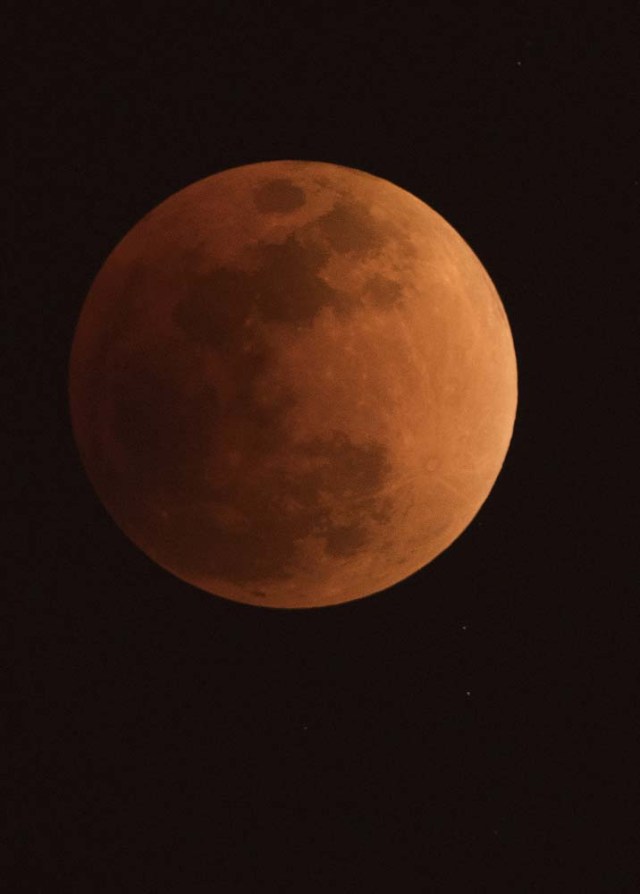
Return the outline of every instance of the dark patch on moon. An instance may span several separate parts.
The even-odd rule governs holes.
[[[367,544],[367,526],[364,524],[354,524],[350,526],[336,526],[332,528],[325,533],[326,545],[326,553],[337,558],[346,558],[355,554]]]
[[[320,217],[314,224],[325,237],[333,250],[340,254],[352,252],[365,253],[379,250],[385,242],[386,235],[381,230],[381,226],[373,218],[368,208],[360,202],[343,200],[339,202],[328,212]]]
[[[355,554],[365,545],[372,520],[380,522],[390,517],[390,504],[381,498],[380,493],[391,472],[387,452],[383,445],[375,443],[358,444],[351,441],[342,433],[336,431],[329,439],[317,439],[305,445],[303,457],[313,465],[311,470],[299,475],[290,482],[291,492],[300,505],[308,506],[311,526],[305,533],[323,537],[326,542],[326,551],[333,556],[347,557]],[[331,521],[331,507],[341,510],[348,506],[352,516],[348,524]]]
[[[401,285],[397,280],[393,280],[378,274],[376,274],[367,281],[365,288],[365,292],[375,306],[383,310],[387,310],[398,304],[402,301],[403,290]]]
[[[282,245],[265,245],[262,250],[262,268],[250,278],[251,288],[255,290],[259,312],[263,319],[289,323],[301,323],[311,320],[324,306],[334,306],[350,302],[348,294],[334,289],[317,274],[328,259],[326,252],[316,245],[301,245],[296,236],[289,236]]]
[[[186,337],[199,344],[215,349],[220,349],[236,340],[245,320],[255,305],[256,294],[245,274],[241,271],[225,268],[218,268],[208,273],[190,272],[187,281],[188,295],[175,306],[173,313],[173,320]]]
[[[339,431],[300,445],[289,442],[287,419],[296,399],[286,391],[268,396],[258,387],[270,362],[265,346],[237,343],[230,352],[223,348],[235,390],[223,402],[212,384],[198,371],[200,361],[187,341],[178,338],[161,352],[122,357],[114,386],[114,436],[126,452],[126,468],[121,468],[117,502],[124,517],[134,521],[163,559],[187,577],[205,575],[241,586],[272,580],[283,580],[296,573],[296,544],[308,537],[323,540],[328,557],[348,558],[367,548],[373,526],[390,518],[391,504],[380,495],[392,471],[385,446],[378,443],[356,443]],[[183,330],[199,341],[221,345],[211,305],[198,291],[193,307],[182,306],[177,316]]]
[[[268,472],[268,458],[261,454],[259,466],[253,466],[251,456],[243,464],[242,472],[215,489],[216,500],[231,508],[240,509],[249,523],[241,528],[225,523],[212,514],[205,501],[194,502],[173,515],[170,526],[163,534],[163,548],[178,568],[189,574],[209,575],[241,586],[261,581],[284,580],[296,574],[295,555],[296,543],[310,537],[324,538],[327,555],[348,559],[367,547],[373,514],[379,519],[390,517],[390,506],[381,496],[381,490],[391,473],[386,450],[380,443],[356,444],[340,432],[291,449],[288,465]],[[332,520],[332,509],[341,515],[340,523]]]
[[[126,452],[128,471],[124,491],[131,487],[145,499],[158,494],[171,501],[201,499],[206,490],[201,471],[213,447],[213,436],[220,414],[218,395],[215,389],[194,375],[194,360],[177,345],[166,345],[162,354],[123,360],[114,389],[114,435]]]
[[[289,213],[305,205],[306,198],[304,190],[287,179],[273,179],[254,190],[254,203],[259,212],[266,213]]]
[[[216,349],[235,342],[244,332],[244,325],[251,315],[257,315],[261,320],[297,324],[310,322],[322,308],[329,306],[344,314],[355,308],[354,299],[349,293],[334,288],[322,279],[319,272],[328,259],[328,252],[316,244],[301,244],[296,235],[291,235],[281,244],[263,244],[259,246],[260,269],[251,272],[223,267],[217,268],[207,273],[185,273],[187,294],[176,306],[173,313],[173,321],[189,339]]]
[[[173,320],[185,335],[197,343],[217,349],[236,344],[245,334],[245,325],[250,318],[271,322],[300,325],[312,321],[323,308],[330,307],[340,316],[350,315],[361,307],[360,299],[355,293],[332,287],[320,274],[333,253],[353,253],[365,256],[379,251],[389,239],[402,244],[403,253],[410,253],[411,246],[397,228],[377,222],[364,204],[353,201],[341,200],[328,212],[289,236],[281,243],[259,243],[252,248],[256,269],[250,270],[221,266],[205,272],[206,248],[189,256],[183,265],[182,283],[186,293],[173,310]],[[402,289],[398,282],[377,274],[368,281],[367,290],[374,305],[384,311],[401,299]],[[281,190],[288,181],[278,180],[264,186],[279,184]]]

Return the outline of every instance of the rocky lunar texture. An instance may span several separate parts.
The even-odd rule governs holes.
[[[300,607],[344,602],[384,589],[419,569],[447,547],[469,523],[490,491],[509,445],[516,407],[516,363],[510,329],[497,292],[473,251],[440,216],[412,195],[380,178],[340,166],[306,162],[270,162],[237,168],[204,179],[173,195],[143,218],[116,247],[94,281],[78,323],[70,362],[70,400],[74,431],[84,465],[101,500],[122,530],[153,560],[186,581],[224,597],[262,605]]]

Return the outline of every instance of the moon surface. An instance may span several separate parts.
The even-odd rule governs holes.
[[[136,224],[110,254],[94,281],[81,312],[71,351],[69,377],[71,420],[82,462],[99,498],[122,531],[152,560],[189,584],[228,599],[265,606],[297,608],[343,603],[386,589],[429,563],[462,533],[485,501],[501,469],[512,436],[517,400],[516,358],[508,320],[496,289],[472,249],[439,214],[399,186],[358,170],[320,162],[274,161],[233,168],[198,181],[168,198]]]

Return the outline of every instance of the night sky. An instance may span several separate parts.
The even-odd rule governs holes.
[[[407,14],[376,2],[352,12],[300,1],[293,12],[266,4],[257,13],[240,3],[193,3],[154,14],[97,3],[24,9],[14,2],[3,27],[3,58],[9,61],[8,149],[3,203],[8,224],[3,271],[8,338],[6,499],[11,533],[5,541],[10,733],[6,871],[16,892],[366,891],[636,891],[624,861],[633,854],[632,829],[622,825],[635,766],[621,723],[634,708],[622,693],[631,676],[629,640],[638,552],[631,421],[637,418],[637,298],[638,68],[632,4],[591,12],[561,4],[511,4],[488,16],[447,3]],[[75,323],[94,276],[117,241],[154,205],[197,179],[236,165],[281,158],[321,160],[363,169],[409,190],[442,214],[474,249],[496,285],[509,317],[518,357],[520,398],[512,444],[496,486],[471,526],[436,561],[391,590],[336,608],[278,611],[235,604],[196,590],[158,568],[129,542],[106,514],[86,479],[73,443],[67,405],[67,363]]]

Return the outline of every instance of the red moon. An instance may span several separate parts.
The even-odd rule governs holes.
[[[200,180],[168,198],[137,223],[110,254],[93,283],[78,321],[71,352],[69,377],[71,420],[82,463],[101,501],[122,531],[152,560],[187,583],[227,599],[264,606],[298,608],[344,603],[384,590],[429,563],[462,533],[485,501],[501,469],[512,434],[517,402],[516,358],[509,324],[497,291],[472,249],[440,215],[407,191],[383,179],[355,169],[320,162],[274,161],[237,167]]]

